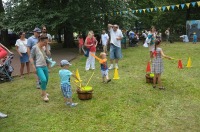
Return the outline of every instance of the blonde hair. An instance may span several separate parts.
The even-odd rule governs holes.
[[[106,54],[105,52],[101,52],[100,55],[100,57],[101,59],[103,55],[107,55]]]
[[[88,35],[93,35],[94,33],[91,29],[88,33]]]

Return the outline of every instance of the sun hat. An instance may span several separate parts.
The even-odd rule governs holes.
[[[70,61],[65,60],[61,60],[60,65],[63,66],[68,65],[72,65],[72,64],[68,62]]]

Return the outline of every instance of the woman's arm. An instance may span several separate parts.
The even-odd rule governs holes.
[[[19,46],[16,46],[16,50],[21,57],[22,55],[20,51],[19,53]]]
[[[0,42],[0,46],[5,49],[5,50],[11,54],[14,54],[2,44]]]

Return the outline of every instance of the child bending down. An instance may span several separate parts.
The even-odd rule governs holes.
[[[108,68],[107,63],[106,59],[107,61],[106,57],[106,53],[105,52],[101,52],[100,55],[100,57],[102,61],[100,61],[101,65],[101,70],[103,82],[107,83],[111,81],[111,79],[109,79],[108,74],[108,70],[109,72]]]
[[[60,70],[59,71],[60,80],[61,86],[61,90],[63,94],[65,103],[67,104],[65,105],[68,105],[72,107],[76,106],[79,103],[73,103],[72,100],[72,94],[70,81],[70,77],[72,76],[78,80],[80,80],[73,74],[72,73],[72,72],[68,70],[70,65],[72,65],[66,60],[62,60],[60,63],[60,65],[62,69]]]
[[[160,42],[160,40],[156,40],[155,43],[155,48],[152,49],[152,54],[153,58],[152,65],[152,71],[150,72],[154,73],[153,84],[153,88],[156,88],[156,80],[158,81],[159,89],[163,90],[166,89],[162,86],[161,81],[161,73],[162,73],[164,68],[163,67],[163,62],[162,57],[170,59],[172,59],[172,58],[165,55],[163,51],[160,47],[161,40]]]

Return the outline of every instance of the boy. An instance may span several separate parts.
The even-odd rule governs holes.
[[[72,76],[78,80],[79,80],[72,72],[68,70],[70,65],[72,65],[66,60],[62,60],[60,63],[60,65],[62,69],[58,71],[60,72],[59,73],[61,84],[61,90],[63,94],[65,103],[67,104],[65,105],[70,105],[72,107],[76,106],[79,103],[73,103],[72,100],[72,94],[70,80],[70,76]]]
[[[197,42],[197,36],[195,31],[193,34],[193,44],[196,44]]]

